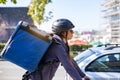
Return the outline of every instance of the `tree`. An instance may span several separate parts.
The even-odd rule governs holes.
[[[6,4],[7,0],[0,0],[0,3]],[[16,0],[11,0],[11,3],[12,1],[15,5],[17,3]]]
[[[29,10],[28,11],[28,15],[30,15],[34,22],[36,24],[40,25],[42,21],[43,19],[44,21],[45,7],[46,5],[52,1],[50,0],[32,0],[29,6],[28,5]],[[8,0],[0,0],[0,3],[5,4],[7,1]],[[17,2],[17,0],[11,0],[12,3],[16,4]],[[51,12],[50,11],[50,13],[51,13]]]
[[[31,17],[33,19],[34,23],[40,24],[41,22],[44,18],[43,15],[44,17],[45,9],[45,5],[51,2],[51,0],[32,0],[31,4],[29,5],[29,9],[28,13]]]

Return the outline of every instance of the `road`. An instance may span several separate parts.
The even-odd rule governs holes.
[[[27,71],[22,68],[10,62],[6,61],[0,61],[0,80],[22,80],[22,75],[26,72],[24,71]],[[55,77],[54,76],[53,80],[65,80],[65,72],[64,68],[60,66],[57,71]]]

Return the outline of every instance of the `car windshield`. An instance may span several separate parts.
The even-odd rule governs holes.
[[[88,57],[95,53],[95,52],[89,49],[85,51],[76,56],[74,59],[77,63],[79,63]]]

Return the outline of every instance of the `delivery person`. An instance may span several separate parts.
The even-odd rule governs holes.
[[[54,34],[53,35],[54,41],[47,51],[45,55],[39,65],[38,69],[35,71],[29,74],[28,79],[29,80],[52,80],[54,76],[57,69],[58,69],[60,62],[65,69],[67,73],[71,76],[73,80],[82,80],[83,77],[85,79],[83,80],[87,80],[89,79],[80,69],[76,63],[71,57],[69,52],[68,41],[69,40],[71,39],[73,35],[73,30],[71,29],[75,27],[74,26],[71,21],[70,21],[67,19],[59,19],[55,21],[54,21],[52,25],[52,30]]]

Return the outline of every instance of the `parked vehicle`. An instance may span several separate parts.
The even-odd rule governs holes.
[[[90,80],[120,80],[120,47],[117,43],[116,45],[111,45],[107,46],[109,45],[99,47],[91,48],[90,48],[87,50],[81,53],[74,58],[77,63],[83,72],[85,72],[87,75],[88,76],[90,77]],[[69,80],[73,80],[71,79],[69,78]]]

